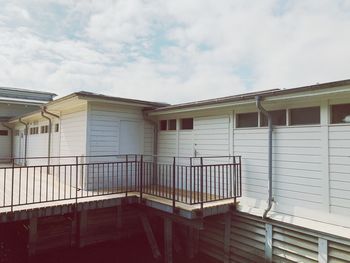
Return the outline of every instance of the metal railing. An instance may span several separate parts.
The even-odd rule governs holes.
[[[172,205],[175,211],[176,203],[182,203],[190,205],[199,205],[203,210],[203,203],[228,199],[235,199],[241,196],[241,156],[191,157],[173,157],[138,155],[105,155],[103,156],[85,156],[41,157],[25,158],[11,158],[11,165],[0,165],[0,208],[10,208],[11,212],[16,207],[47,203],[68,201],[75,204],[81,199],[92,197],[121,194],[127,196],[131,193],[139,194],[141,200],[147,195],[172,200]]]

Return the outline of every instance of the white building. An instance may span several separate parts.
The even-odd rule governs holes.
[[[13,152],[11,140],[11,136],[12,130],[5,124],[10,118],[39,109],[41,105],[46,103],[52,100],[56,95],[52,93],[20,89],[10,88],[4,87],[0,87],[0,161],[7,162],[10,157],[12,156]]]
[[[39,111],[11,119],[8,123],[14,126],[16,134],[14,141],[15,157],[24,157],[23,147],[27,144],[26,151],[27,157],[42,156],[84,156],[130,154],[154,154],[160,156],[219,156],[238,155],[242,156],[242,185],[243,197],[239,199],[238,211],[261,218],[265,211],[270,219],[292,226],[301,226],[309,231],[324,232],[339,238],[345,238],[349,243],[350,231],[350,103],[350,80],[346,80],[292,89],[265,91],[190,103],[174,105],[118,98],[81,92],[70,95],[46,104],[45,112]],[[269,129],[262,108],[267,110],[272,119],[272,167],[269,166]],[[29,131],[26,144],[24,123],[27,123]],[[42,116],[50,118],[52,122],[51,139],[48,119]],[[272,193],[269,195],[269,182],[272,183]],[[267,209],[269,199],[272,205],[271,210]],[[272,182],[269,177],[269,168],[271,168]],[[152,124],[158,123],[156,130]]]

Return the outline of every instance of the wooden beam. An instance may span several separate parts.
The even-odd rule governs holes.
[[[173,263],[173,237],[172,220],[169,218],[165,217],[164,220],[164,262],[167,263]]]
[[[146,234],[147,239],[152,251],[153,256],[156,260],[160,259],[161,255],[157,242],[154,235],[150,224],[148,218],[145,213],[140,213],[140,217],[144,230]]]
[[[224,238],[224,263],[229,263],[230,261],[230,245],[231,227],[232,218],[231,220],[231,214],[229,211],[225,216],[225,221]]]
[[[37,241],[37,226],[38,218],[35,216],[29,220],[28,245],[28,253],[30,257],[36,253]]]

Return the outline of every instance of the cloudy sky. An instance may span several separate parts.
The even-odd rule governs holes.
[[[35,89],[54,92],[62,96],[74,91],[84,90],[118,96],[175,103],[230,95],[248,91],[275,88],[287,88],[350,78],[350,0],[197,0],[80,0],[14,0],[10,1],[0,0],[0,86]]]

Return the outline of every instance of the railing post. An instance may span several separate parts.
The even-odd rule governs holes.
[[[140,160],[140,203],[142,203],[143,186],[143,155],[141,155]]]
[[[129,174],[128,169],[128,155],[126,155],[126,193],[125,194],[127,198],[128,195],[128,178]]]
[[[75,159],[76,173],[76,192],[75,199],[76,207],[76,211],[77,211],[78,195],[79,188],[78,185],[78,175],[79,161],[79,157],[77,156],[75,157],[76,161]]]
[[[172,182],[172,193],[173,197],[172,200],[173,214],[175,211],[175,207],[176,191],[175,187],[176,185],[175,175],[176,171],[176,157],[173,157],[173,166],[172,177],[173,175]]]
[[[200,157],[201,172],[200,177],[201,175],[200,182],[201,186],[200,184],[201,198],[201,210],[203,216],[203,195],[204,197],[203,188],[203,181],[204,183],[203,178],[203,157]]]
[[[12,158],[12,175],[11,190],[11,212],[13,212],[13,205],[14,189],[14,158]],[[5,183],[6,185],[6,182]],[[20,189],[19,190],[20,192]]]

